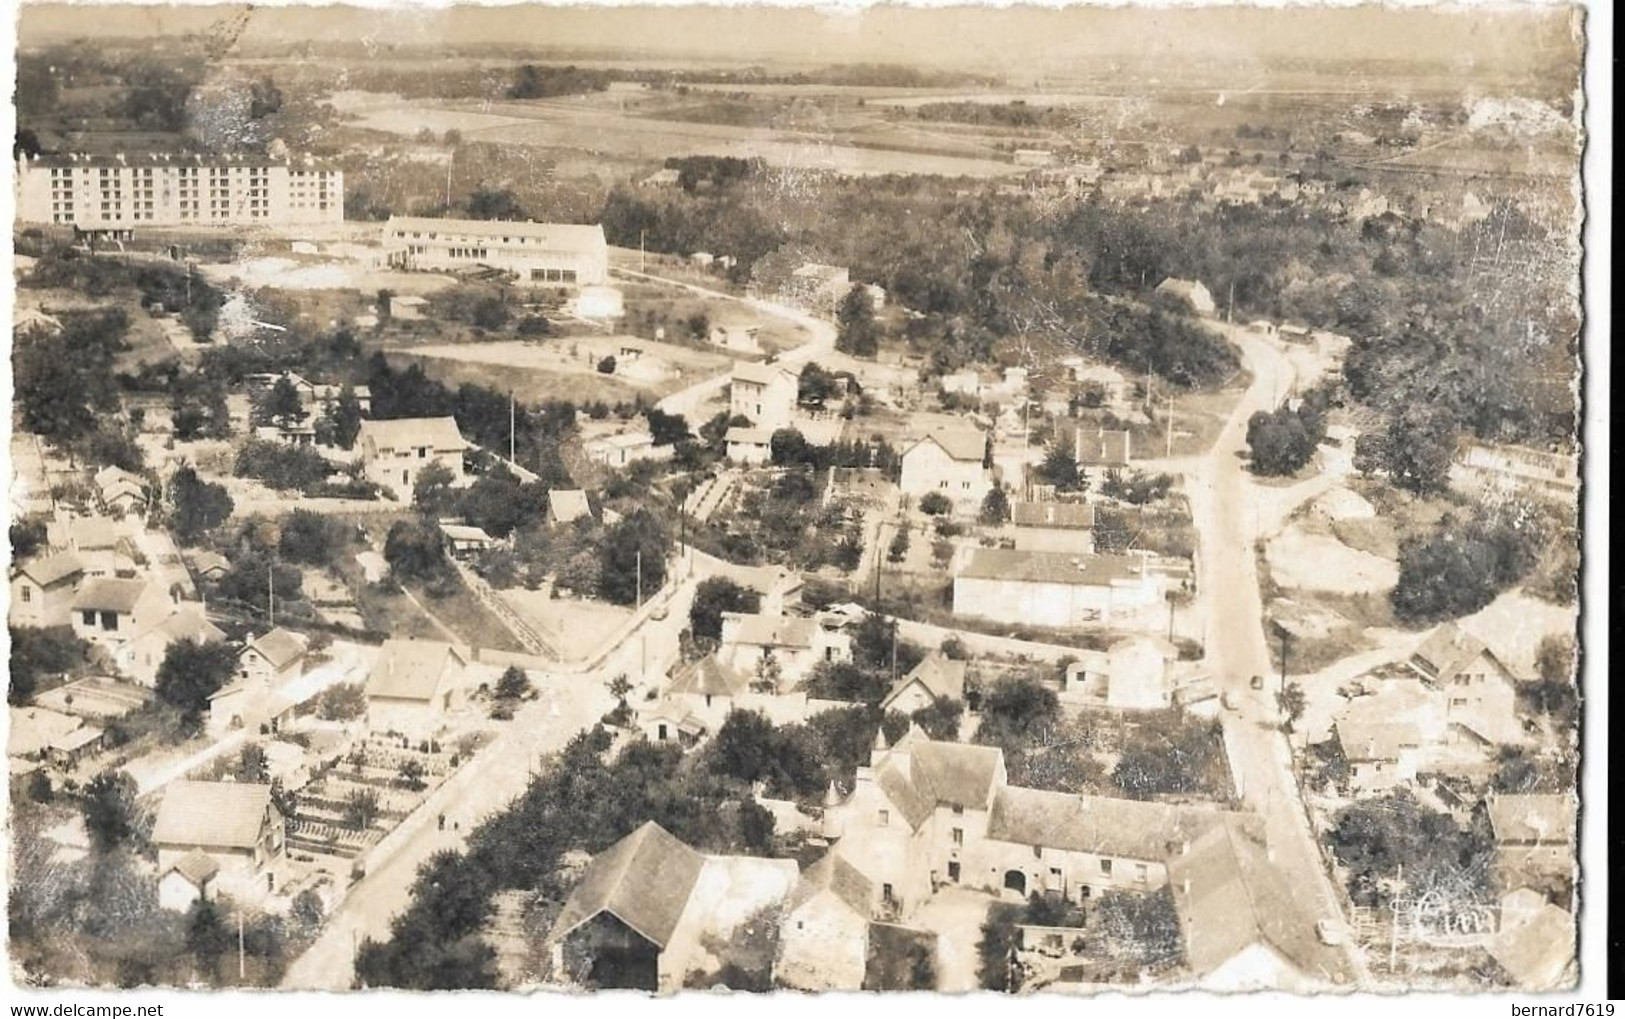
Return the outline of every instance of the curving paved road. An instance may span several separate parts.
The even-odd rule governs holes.
[[[1199,589],[1208,606],[1207,661],[1218,683],[1236,699],[1237,710],[1223,712],[1226,740],[1233,749],[1243,800],[1263,817],[1275,864],[1318,919],[1344,920],[1339,900],[1308,822],[1274,697],[1280,682],[1269,657],[1254,549],[1262,528],[1258,507],[1262,497],[1247,473],[1243,457],[1247,419],[1256,411],[1271,409],[1277,393],[1289,392],[1294,370],[1277,347],[1244,329],[1213,323],[1238,345],[1254,379],[1209,453],[1187,482],[1193,515],[1200,536]],[[1368,986],[1371,979],[1357,951],[1340,950],[1359,985]],[[1266,677],[1263,691],[1253,691],[1249,680],[1255,675]]]

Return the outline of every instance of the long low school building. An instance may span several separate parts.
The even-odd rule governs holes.
[[[1145,555],[1079,554],[980,548],[954,580],[953,607],[955,615],[981,617],[999,622],[1056,627],[1098,626],[1126,624],[1163,602],[1167,587],[1165,576],[1150,567]]]
[[[492,267],[515,275],[521,283],[572,286],[601,285],[608,281],[608,252],[604,233],[601,225],[551,224],[529,222],[393,217],[384,226],[382,242],[387,262],[397,268],[440,272]]]

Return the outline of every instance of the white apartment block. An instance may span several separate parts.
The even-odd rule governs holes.
[[[108,156],[78,154],[26,156],[18,161],[18,219],[23,223],[69,225],[85,230],[128,230],[144,226],[261,226],[278,227],[341,223],[343,219],[343,172],[306,159],[280,159],[246,154],[209,155],[146,153]]]

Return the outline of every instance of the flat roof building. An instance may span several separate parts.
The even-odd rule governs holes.
[[[393,217],[384,225],[382,241],[388,264],[399,268],[432,271],[449,271],[489,267],[513,274],[521,283],[572,286],[602,285],[608,281],[607,243],[601,225],[556,224],[512,221]]]

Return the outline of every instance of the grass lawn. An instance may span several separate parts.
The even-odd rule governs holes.
[[[513,635],[506,625],[480,601],[478,597],[459,580],[453,592],[443,597],[436,597],[430,594],[420,585],[409,585],[414,596],[438,619],[453,631],[461,641],[475,648],[483,648],[522,654],[527,650]]]

